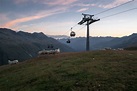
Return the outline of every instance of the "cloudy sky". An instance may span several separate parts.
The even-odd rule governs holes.
[[[82,13],[91,14],[91,15],[95,15],[94,18],[100,18],[101,20],[97,22],[90,25],[90,36],[118,36],[118,37],[132,34],[133,33],[137,33],[137,0],[87,0],[0,0],[0,27],[3,28],[7,28],[14,29],[15,31],[36,32],[42,32],[46,34],[47,35],[69,35],[70,29],[70,28],[74,26],[73,31],[75,31],[77,36],[85,36],[86,34],[86,27],[83,26],[85,25],[75,25],[83,18]],[[104,17],[134,8],[136,8],[136,9],[117,15],[105,18]],[[117,6],[123,4],[121,7],[119,7],[111,10],[100,14],[96,14]],[[126,4],[123,3],[125,3],[131,1],[131,2]]]

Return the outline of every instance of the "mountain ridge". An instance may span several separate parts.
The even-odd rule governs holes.
[[[128,36],[120,37],[90,37],[90,49],[93,50],[100,50],[105,48],[108,47],[115,49],[120,48],[135,47],[137,47],[137,33],[134,33]],[[69,44],[66,43],[66,40],[68,39],[60,39],[57,41],[61,41],[59,42],[66,44],[71,47],[77,51],[85,51],[86,49],[86,38],[84,37],[78,37],[70,39],[71,43]]]
[[[55,49],[56,48],[60,48],[61,52],[69,52],[74,51],[74,50],[66,45],[63,44],[52,38],[47,36],[43,33],[42,32],[38,33],[34,32],[36,33],[29,33],[21,31],[19,31],[17,32],[10,29],[4,28],[0,28],[0,65],[7,64],[8,59],[12,60],[17,59],[20,61],[25,61],[23,60],[29,59],[33,57],[36,57],[38,52],[39,51],[47,48],[48,45],[53,45]]]

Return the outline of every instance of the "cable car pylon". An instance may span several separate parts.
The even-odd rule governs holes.
[[[93,16],[95,15],[85,14],[82,13],[83,17],[84,16],[80,22],[77,24],[81,25],[85,23],[86,23],[87,27],[87,34],[86,47],[86,51],[89,51],[90,49],[90,47],[89,43],[90,45],[89,40],[89,25],[95,22],[101,20],[99,19],[93,19]]]

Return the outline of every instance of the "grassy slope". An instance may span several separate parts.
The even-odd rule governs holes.
[[[54,55],[46,56],[41,57],[24,62],[16,64],[17,65],[9,65],[1,66],[0,69],[0,91],[137,91],[137,51],[92,51],[94,52],[73,53],[67,53]]]

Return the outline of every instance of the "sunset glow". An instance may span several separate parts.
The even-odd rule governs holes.
[[[132,34],[133,33],[137,33],[137,17],[136,19],[137,13],[137,9],[117,15],[103,19],[103,17],[117,13],[126,10],[134,8],[137,8],[137,0],[86,0],[0,0],[0,28],[8,28],[12,29],[16,31],[35,32],[42,32],[48,35],[69,35],[69,31],[71,27],[75,26],[72,30],[76,32],[77,36],[85,36],[86,34],[86,27],[82,29],[80,29],[84,26],[76,25],[82,18],[82,13],[90,14],[92,15],[97,14],[93,17],[96,18],[100,18],[101,20],[95,23],[90,25],[90,36],[118,36],[118,37]],[[110,11],[99,14],[96,13],[98,13],[111,8],[115,7],[124,3],[129,2],[129,1],[133,1],[129,3],[117,8],[110,10]]]

